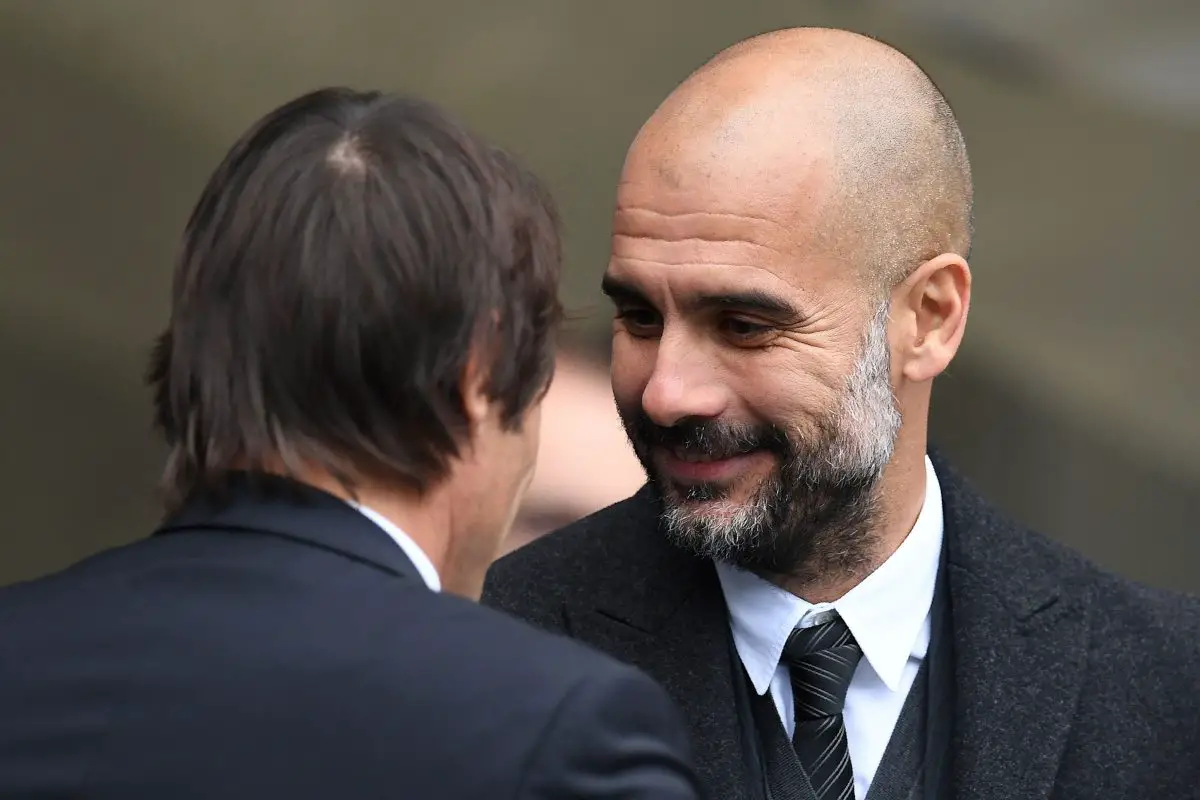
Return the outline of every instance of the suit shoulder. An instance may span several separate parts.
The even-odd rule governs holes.
[[[1095,563],[1083,554],[1061,542],[1030,529],[990,503],[947,460],[931,453],[941,487],[947,533],[951,567],[968,573],[987,589],[1003,596],[1030,593],[1037,597],[1060,595],[1093,602],[1102,617],[1121,618],[1127,614],[1154,619],[1165,613],[1175,617],[1176,628],[1194,630],[1200,622],[1200,599],[1182,594],[1153,588],[1117,575]]]
[[[518,571],[535,566],[558,564],[573,561],[581,555],[602,555],[610,550],[611,538],[630,525],[655,521],[654,511],[644,491],[618,502],[536,539],[498,561],[499,572]]]
[[[635,495],[543,536],[500,559],[490,568],[484,592],[484,603],[529,619],[531,605],[542,608],[560,603],[568,587],[588,582],[597,570],[610,572],[622,557],[624,541],[633,536],[644,536],[654,529],[657,513],[645,490]]]
[[[563,698],[529,759],[523,776],[520,795],[567,797],[651,797],[661,800],[695,800],[700,791],[690,763],[690,749],[684,721],[664,690],[645,676],[630,669],[606,679],[580,682]]]
[[[1178,636],[1200,649],[1200,597],[1193,594],[1154,587],[1116,573],[1096,563],[1081,553],[1040,533],[1024,530],[1019,533],[1023,540],[1022,550],[1029,561],[1028,568],[1013,571],[1028,572],[1035,565],[1071,593],[1085,592],[1092,603],[1096,619],[1102,628],[1112,628],[1111,633],[1127,629],[1136,637],[1152,636],[1159,632],[1168,637]]]
[[[636,796],[690,798],[686,731],[666,691],[646,675],[576,641],[537,630],[502,613],[454,598],[442,597],[430,605],[433,624],[445,629],[437,655],[424,666],[423,692],[435,701],[429,704],[430,723],[416,727],[430,731],[433,714],[453,720],[454,760],[461,761],[461,752],[484,752],[482,771],[493,791],[459,796],[634,796],[626,782],[635,779],[684,787],[670,792],[646,790]],[[390,706],[398,707],[412,691],[391,678],[388,690],[399,695]],[[522,785],[512,792],[495,789],[512,777]],[[647,769],[635,763],[658,763],[650,779],[641,774]],[[390,680],[385,673],[375,672],[376,679]],[[471,773],[480,772],[480,764],[473,762]],[[612,790],[599,791],[611,781]]]
[[[610,657],[567,638],[543,631],[500,611],[448,595],[430,595],[428,609],[422,613],[429,624],[445,631],[444,640],[451,642],[450,650],[455,652],[453,642],[468,640],[480,651],[505,654],[503,658],[490,660],[488,671],[498,682],[507,684],[516,681],[547,689],[557,686],[563,691],[583,679],[619,675],[628,668]]]
[[[1200,681],[1200,596],[1152,587],[1113,574],[1099,568],[1093,568],[1094,584],[1095,621],[1102,635],[1098,638],[1106,648],[1125,652],[1130,655],[1137,653],[1153,653],[1165,663],[1186,664]]]
[[[1004,566],[1015,581],[1031,575],[1054,582],[1070,595],[1085,595],[1092,605],[1096,622],[1110,642],[1127,638],[1131,641],[1142,641],[1145,637],[1160,635],[1168,639],[1178,639],[1191,647],[1194,659],[1200,655],[1200,596],[1154,587],[1120,575],[1096,563],[1081,553],[1043,534],[1026,529],[1010,521],[1007,525],[1010,539],[1019,546],[1006,548]]]
[[[1091,608],[1093,652],[1112,670],[1143,670],[1153,665],[1178,675],[1191,674],[1193,681],[1200,681],[1200,596],[1154,587],[1117,574],[1095,563],[1077,551],[1035,532],[1023,531],[1023,551],[1030,560],[1028,565],[1010,565],[1015,573],[1029,574],[1035,568],[1057,583],[1067,595],[1085,598]]]
[[[1138,733],[1130,732],[1123,746],[1128,754],[1142,747],[1162,754],[1163,743],[1195,742],[1196,722],[1200,712],[1200,599],[1179,593],[1152,588],[1096,568],[1091,571],[1091,604],[1085,688],[1080,700],[1080,714],[1094,726],[1097,739],[1103,741],[1103,729],[1112,719],[1132,716],[1144,722]]]

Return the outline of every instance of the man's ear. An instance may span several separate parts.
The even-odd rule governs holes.
[[[461,391],[463,406],[472,431],[482,424],[491,411],[492,401],[487,391],[488,373],[482,366],[483,362],[478,347],[473,347],[461,377]]]
[[[894,316],[902,320],[894,345],[894,357],[898,359],[901,372],[907,380],[920,383],[932,380],[946,369],[956,354],[964,334],[969,309],[972,277],[967,261],[957,254],[945,253],[925,262],[896,288],[894,296]]]

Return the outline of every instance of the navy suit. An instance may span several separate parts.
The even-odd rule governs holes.
[[[360,513],[329,495],[278,480],[242,481],[219,504],[194,502],[148,539],[98,555],[60,573],[0,591],[0,798],[363,798],[463,799],[476,798],[652,798],[688,800],[696,796],[686,752],[686,734],[664,691],[642,674],[572,642],[533,630],[497,612],[428,589],[395,541]]]

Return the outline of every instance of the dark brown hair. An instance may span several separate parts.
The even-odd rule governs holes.
[[[186,227],[174,278],[170,321],[152,356],[148,380],[154,390],[156,421],[170,448],[162,488],[172,508],[195,490],[218,485],[229,472],[279,462],[290,470],[302,465],[323,469],[349,485],[366,476],[399,480],[421,492],[446,474],[467,430],[461,383],[473,355],[511,430],[549,383],[553,368],[554,335],[561,312],[557,296],[561,251],[556,210],[536,179],[507,154],[470,134],[436,107],[413,98],[326,88],[296,99],[266,115],[241,137],[212,175]]]

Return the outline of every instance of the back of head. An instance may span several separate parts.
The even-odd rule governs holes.
[[[305,95],[267,114],[240,138],[211,177],[187,225],[175,275],[170,322],[153,355],[149,379],[155,390],[156,420],[171,450],[162,486],[171,505],[233,471],[277,462],[287,471],[314,467],[349,484],[369,476],[422,491],[445,475],[467,432],[461,384],[473,358],[505,423],[517,427],[551,376],[561,251],[555,210],[535,179],[507,155],[477,138],[436,108],[417,99],[328,88]]]

